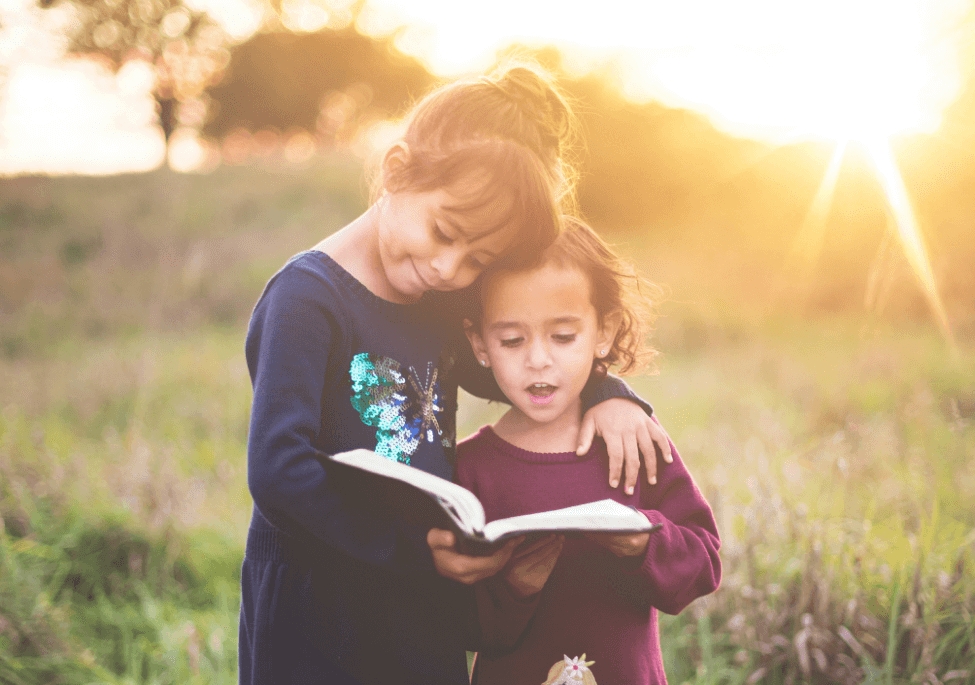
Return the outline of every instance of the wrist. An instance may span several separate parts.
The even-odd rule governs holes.
[[[523,602],[531,602],[541,590],[539,588],[514,582],[506,577],[503,583],[509,596],[516,601]]]
[[[540,592],[540,590],[534,589],[520,589],[510,584],[508,584],[509,593],[513,599],[519,602],[530,603]]]
[[[653,416],[653,409],[651,405],[633,391],[627,383],[620,378],[609,373],[604,376],[593,375],[588,381],[581,394],[583,408],[584,412],[609,399],[622,399],[634,402],[649,416]]]

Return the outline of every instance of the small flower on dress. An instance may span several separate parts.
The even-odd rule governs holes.
[[[581,657],[570,658],[564,654],[564,660],[553,665],[548,674],[548,679],[541,685],[569,685],[581,683],[585,685],[596,685],[596,681],[589,667],[595,663],[594,661],[585,661],[586,656],[584,652]]]

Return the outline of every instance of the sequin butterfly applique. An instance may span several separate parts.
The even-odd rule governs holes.
[[[352,390],[351,402],[365,424],[376,427],[376,454],[408,464],[422,441],[433,443],[439,439],[445,448],[454,448],[453,418],[442,423],[447,405],[441,389],[444,374],[450,371],[451,359],[442,357],[438,366],[428,363],[424,379],[411,365],[404,370],[400,363],[391,358],[370,353],[360,353],[353,357],[350,367]]]

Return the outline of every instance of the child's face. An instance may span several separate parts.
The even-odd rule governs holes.
[[[388,193],[381,201],[378,233],[381,267],[393,301],[413,302],[429,290],[451,291],[469,286],[484,269],[507,250],[514,238],[514,226],[491,229],[508,208],[508,199],[500,197],[473,210],[457,210],[476,188],[473,183],[458,182],[449,187],[426,191],[397,191]]]
[[[534,271],[495,274],[485,282],[482,295],[484,313],[480,330],[467,329],[476,357],[488,363],[500,387],[515,409],[533,422],[546,423],[559,420],[578,421],[581,415],[580,394],[590,375],[594,358],[604,356],[615,335],[615,327],[609,322],[600,325],[596,311],[591,303],[589,279],[579,270],[548,264]]]

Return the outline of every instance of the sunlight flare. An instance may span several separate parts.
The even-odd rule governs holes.
[[[799,260],[806,276],[817,260],[821,250],[825,228],[832,205],[839,175],[848,142],[842,141],[835,146],[830,162],[814,198],[792,245],[792,257]]]
[[[916,277],[931,308],[937,322],[949,344],[954,348],[954,339],[941,298],[939,294],[921,231],[903,180],[887,140],[875,139],[863,143],[876,172],[884,192],[890,218],[909,264]]]

